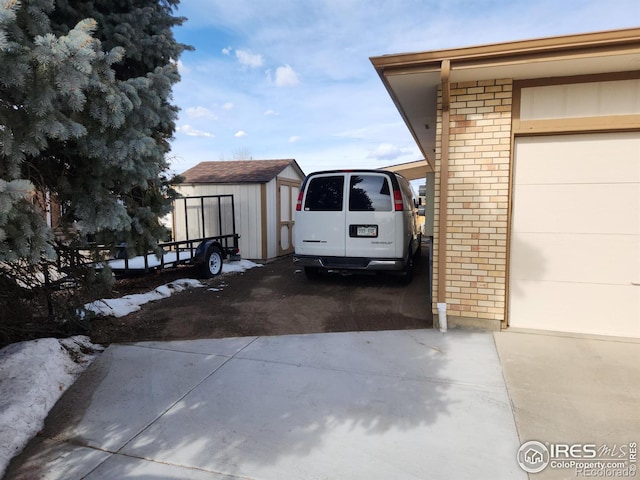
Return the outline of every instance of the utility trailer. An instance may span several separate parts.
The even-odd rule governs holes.
[[[178,198],[174,201],[172,213],[172,232],[179,232],[178,238],[173,238],[172,241],[159,243],[158,247],[163,251],[160,256],[151,251],[145,255],[128,258],[125,245],[120,246],[115,258],[106,262],[116,276],[124,276],[164,269],[186,264],[198,266],[205,278],[214,277],[221,272],[224,259],[239,260],[239,236],[236,232],[234,198],[231,193],[221,195],[208,195]]]

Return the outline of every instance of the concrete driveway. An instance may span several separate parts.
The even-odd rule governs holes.
[[[539,442],[551,452],[554,445],[557,452],[540,465],[544,470],[530,475],[531,480],[592,478],[637,478],[637,450],[640,443],[640,342],[635,339],[602,338],[573,336],[556,333],[505,331],[494,335],[520,438],[523,444],[532,441]],[[632,453],[635,448],[635,460]]]
[[[351,479],[526,479],[515,458],[520,442],[492,333],[454,330],[442,335],[432,329],[197,340],[110,346],[53,408],[44,430],[10,466],[6,479],[208,479]]]
[[[444,334],[431,329],[254,337],[111,345],[63,396],[49,415],[45,429],[10,466],[5,479],[126,479],[265,480],[350,479],[527,479],[527,475],[516,462],[520,445],[533,440],[549,448],[553,445],[595,445],[600,460],[622,464],[623,470],[579,470],[579,466],[552,466],[551,460],[585,460],[562,455],[547,459],[545,469],[528,477],[532,480],[555,479],[635,477],[640,429],[640,342],[629,340],[582,338],[553,334],[451,330]],[[630,453],[636,447],[636,460]]]

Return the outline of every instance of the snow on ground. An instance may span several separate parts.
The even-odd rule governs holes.
[[[0,350],[0,479],[13,456],[21,452],[31,438],[41,430],[48,412],[64,392],[91,363],[104,348],[91,343],[87,336],[76,336],[65,339],[47,338],[12,344]],[[204,286],[199,280],[183,279],[161,286],[146,294],[129,295],[118,299],[103,299],[84,306],[98,315],[122,316],[137,310],[145,303],[167,297],[184,289]],[[243,272],[249,269],[263,266],[247,260],[224,264],[222,273]]]
[[[164,298],[170,297],[173,293],[180,292],[189,288],[204,287],[200,281],[191,279],[181,279],[158,287],[152,291],[142,294],[134,294],[114,299],[101,299],[84,305],[85,310],[101,315],[119,317],[125,316],[133,312],[140,310],[141,305]]]
[[[263,267],[264,265],[255,263],[249,260],[243,260],[225,263],[223,265],[222,273],[240,273],[253,268],[258,267]]]
[[[164,298],[170,297],[173,293],[182,291],[188,288],[196,288],[205,286],[200,281],[191,279],[181,279],[159,287],[152,291],[144,294],[134,294],[115,299],[103,299],[95,301],[85,305],[85,309],[99,315],[122,317],[139,310],[141,305]],[[262,266],[251,261],[243,260],[225,263],[223,265],[222,274],[243,272],[249,269]],[[215,290],[209,289],[215,291],[219,291],[220,289]]]
[[[0,477],[2,476],[11,458],[20,452],[31,438],[42,428],[47,414],[62,394],[95,358],[102,347],[91,344],[87,336],[76,336],[61,340],[49,338],[11,344],[0,351]]]
[[[145,265],[144,256],[138,256],[128,260],[126,263],[124,259],[109,260],[108,263],[111,268],[115,270],[123,270],[126,268],[133,270],[141,270],[145,269]],[[174,251],[164,253],[162,261],[163,261],[165,266],[170,266],[178,260],[182,260],[183,261],[192,258],[192,250],[183,250],[178,252]],[[151,268],[160,266],[162,262],[155,254],[147,254],[147,266]]]

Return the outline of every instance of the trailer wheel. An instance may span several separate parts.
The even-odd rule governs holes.
[[[210,247],[206,254],[204,263],[203,264],[203,273],[206,278],[210,278],[214,277],[219,274],[222,270],[223,264],[223,256],[222,252],[219,247],[214,245]]]

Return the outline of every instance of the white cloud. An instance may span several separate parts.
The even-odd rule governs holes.
[[[297,142],[302,138],[299,136],[291,136],[289,139],[289,143],[293,143]]]
[[[248,51],[244,50],[236,50],[236,57],[241,64],[248,67],[252,68],[256,68],[261,67],[264,63],[263,57],[259,54],[254,54]]]
[[[229,111],[233,109],[234,108],[234,104],[231,102],[226,102],[220,107],[224,110]]]
[[[188,136],[197,137],[204,137],[213,138],[216,136],[211,133],[195,129],[186,123],[185,125],[177,127],[176,131],[184,134]]]
[[[237,138],[239,138],[244,137],[249,135],[245,132],[246,131],[240,130],[233,135]]]
[[[204,141],[179,133],[172,143],[172,154],[181,161],[181,170],[200,160],[229,156],[232,151],[250,139],[240,140],[239,124],[250,130],[252,154],[257,158],[287,158],[295,156],[304,171],[341,166],[375,167],[419,159],[422,155],[369,59],[373,56],[449,48],[637,26],[638,0],[616,0],[614,9],[606,2],[571,0],[564,2],[553,0],[497,2],[398,0],[394,2],[368,2],[365,9],[356,0],[325,0],[316,2],[284,0],[274,2],[190,0],[180,3],[179,14],[190,19],[175,32],[179,40],[195,46],[196,50],[181,57],[191,70],[174,89],[175,103],[182,108],[183,121],[203,130],[212,129],[205,121],[188,118],[184,110],[189,106],[203,105],[230,121],[215,123],[216,142]],[[230,112],[222,104],[230,99],[235,105]],[[269,8],[256,8],[257,3],[269,3]],[[303,140],[293,142],[293,132]]]
[[[213,112],[205,107],[199,106],[197,107],[191,107],[186,109],[186,113],[188,117],[193,118],[205,118],[215,120],[218,118]]]
[[[402,150],[397,146],[390,143],[381,143],[375,150],[369,154],[369,158],[373,158],[379,160],[393,160],[399,157],[403,154]]]
[[[285,65],[277,68],[275,76],[275,82],[276,86],[281,87],[295,86],[299,84],[299,78],[297,73],[293,69],[290,65]]]

